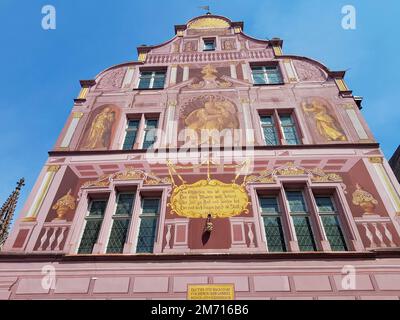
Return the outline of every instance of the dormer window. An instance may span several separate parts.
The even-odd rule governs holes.
[[[215,46],[215,42],[216,44],[215,39],[204,39],[204,47],[203,51],[215,51],[216,45]]]

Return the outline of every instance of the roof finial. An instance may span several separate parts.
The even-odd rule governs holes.
[[[12,220],[19,196],[21,188],[25,185],[25,181],[23,177],[17,183],[17,185],[14,191],[8,198],[4,204],[0,209],[0,250],[5,242],[8,236],[8,231],[11,224],[11,220]]]
[[[208,12],[206,12],[207,15],[211,15],[210,8],[210,6],[200,6],[199,8],[204,10]]]

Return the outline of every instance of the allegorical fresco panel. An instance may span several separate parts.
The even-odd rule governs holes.
[[[343,142],[348,140],[341,126],[338,121],[333,114],[334,114],[333,109],[329,102],[322,98],[318,97],[309,97],[311,98],[304,99],[301,104],[303,110],[306,116],[306,118],[311,128],[315,128],[317,142],[343,141]]]
[[[218,95],[201,95],[190,100],[181,108],[180,121],[180,129],[188,129],[187,133],[189,137],[200,144],[207,141],[201,141],[202,134],[209,132],[210,134],[214,131],[220,133],[228,131],[231,132],[233,138],[233,130],[240,127],[237,113],[237,109],[234,103],[222,96]]]
[[[94,150],[100,150],[109,149],[111,145],[112,139],[115,133],[116,128],[116,122],[119,117],[120,112],[118,106],[108,104],[98,108],[92,113],[91,118],[87,125],[85,132],[83,141],[81,143],[81,149]]]

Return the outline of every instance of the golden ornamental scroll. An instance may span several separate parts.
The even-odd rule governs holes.
[[[200,180],[192,184],[183,184],[174,188],[169,205],[171,208],[171,213],[175,213],[181,216],[191,218],[207,218],[209,214],[213,218],[224,218],[236,216],[244,213],[248,213],[249,198],[247,192],[244,187],[235,183],[228,184],[214,179],[208,180]]]

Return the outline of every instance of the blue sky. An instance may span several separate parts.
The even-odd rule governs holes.
[[[284,39],[284,53],[307,56],[320,61],[333,70],[348,70],[346,81],[355,94],[364,96],[363,113],[387,157],[391,156],[399,143],[400,108],[397,101],[400,61],[397,57],[400,47],[398,36],[400,25],[400,2],[396,0],[375,1],[371,0],[267,0],[225,0],[211,1],[183,0],[159,0],[145,1],[123,0],[106,1],[92,0],[0,0],[0,60],[1,68],[0,85],[1,91],[0,108],[3,122],[0,128],[0,205],[4,202],[20,177],[25,177],[27,182],[16,211],[20,210],[64,124],[79,90],[79,79],[91,79],[102,70],[112,65],[137,59],[136,46],[143,44],[156,44],[166,41],[174,35],[173,25],[184,23],[203,12],[197,6],[210,5],[213,13],[226,16],[235,21],[245,21],[245,33],[258,38],[280,37]],[[347,4],[354,5],[357,13],[357,30],[344,30],[341,26],[341,8]],[[42,7],[48,4],[55,6],[57,14],[57,29],[46,31],[41,28]]]

